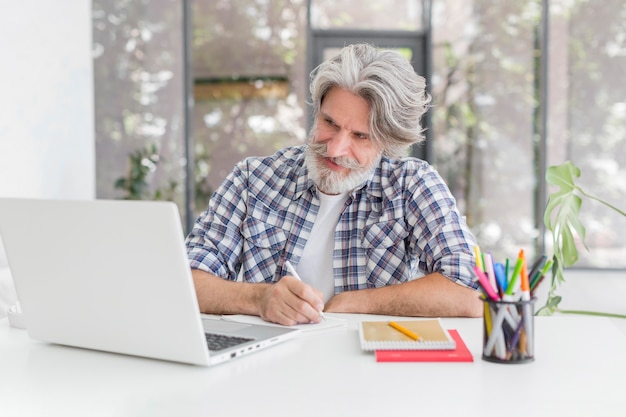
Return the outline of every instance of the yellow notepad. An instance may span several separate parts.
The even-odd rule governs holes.
[[[419,340],[415,340],[403,332],[398,330],[390,325],[390,321],[362,321],[359,326],[359,333],[361,348],[366,351],[381,350],[450,350],[455,349],[456,343],[447,330],[443,328],[440,319],[434,319],[406,320],[392,320],[409,331],[419,336]]]

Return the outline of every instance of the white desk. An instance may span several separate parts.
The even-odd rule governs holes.
[[[356,329],[356,320],[378,318],[374,316],[334,315],[348,318],[348,326],[302,336],[266,350],[210,368],[204,368],[46,344],[29,339],[25,331],[10,328],[6,319],[0,320],[0,415],[5,416],[316,416],[524,416],[626,416],[626,337],[609,319],[580,316],[536,318],[536,360],[531,364],[505,365],[486,362],[480,359],[482,332],[481,319],[444,319],[445,327],[458,329],[475,358],[474,363],[376,363],[373,355],[361,352]]]

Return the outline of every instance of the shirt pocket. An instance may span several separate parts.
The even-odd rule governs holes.
[[[242,227],[242,234],[244,238],[254,246],[265,249],[280,249],[284,247],[286,242],[286,235],[283,229],[277,226],[272,225],[252,217],[247,217],[244,221]]]
[[[404,281],[408,278],[404,276],[407,262],[406,255],[405,239],[409,234],[405,224],[404,219],[394,219],[369,225],[364,229],[364,233],[362,241],[363,248],[366,254],[366,261],[369,285],[375,287],[379,287]]]
[[[375,223],[365,227],[363,238],[363,247],[367,249],[388,248],[401,243],[403,244],[404,239],[409,235],[403,219],[394,219],[394,220]]]
[[[243,221],[241,232],[244,239],[244,246],[243,250],[244,256],[243,260],[244,280],[250,282],[270,282],[276,279],[275,275],[280,259],[283,254],[287,239],[286,233],[282,228],[262,221],[253,217],[248,217]]]

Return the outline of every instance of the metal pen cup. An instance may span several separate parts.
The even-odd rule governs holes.
[[[517,301],[492,300],[483,298],[484,307],[483,322],[483,350],[482,359],[491,362],[511,364],[520,364],[534,361],[534,306],[535,298],[525,301],[521,300]]]

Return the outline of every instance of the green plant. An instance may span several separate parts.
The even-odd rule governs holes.
[[[556,295],[556,288],[565,281],[562,269],[574,265],[578,260],[578,250],[576,244],[576,234],[587,249],[585,242],[586,229],[579,218],[580,209],[584,198],[596,201],[626,217],[626,213],[618,208],[603,200],[584,191],[575,181],[581,174],[580,169],[569,160],[560,165],[548,167],[546,174],[546,180],[549,185],[558,187],[558,189],[550,194],[544,214],[544,223],[547,229],[552,232],[553,244],[553,261],[551,285],[546,303],[536,314],[549,315],[555,312],[599,315],[626,318],[626,316],[614,314],[585,311],[563,310],[558,307],[562,297]]]
[[[152,195],[149,189],[151,176],[155,171],[161,158],[157,146],[154,144],[144,147],[128,154],[128,163],[126,176],[118,178],[115,182],[114,187],[125,191],[124,199],[133,200],[140,200],[144,199],[151,200],[173,200],[177,185],[176,181],[170,181],[168,185],[165,189],[156,189]]]

